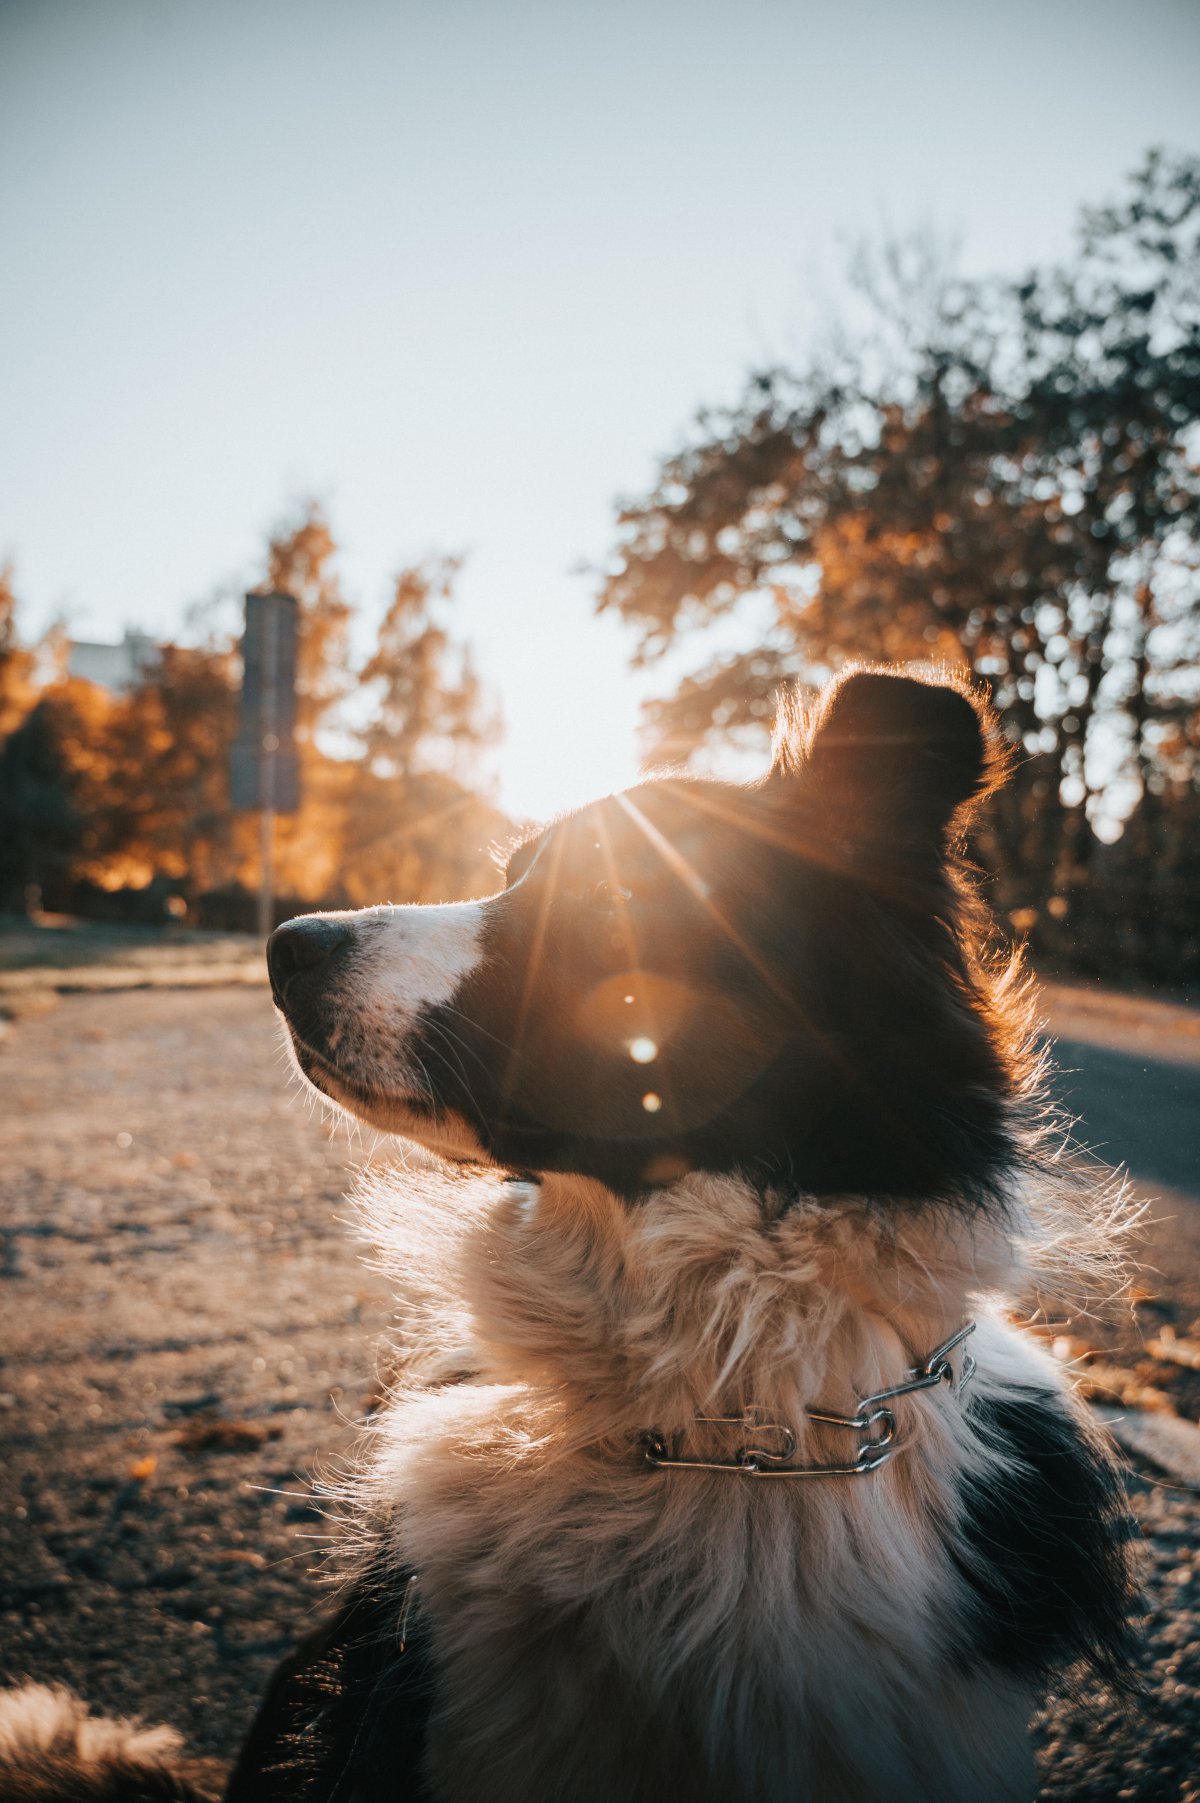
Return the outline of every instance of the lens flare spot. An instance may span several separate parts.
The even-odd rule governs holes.
[[[648,1092],[642,1098],[642,1106],[645,1111],[652,1114],[660,1111],[662,1107],[662,1098],[654,1092]]]
[[[635,998],[632,994],[628,994],[623,997],[624,1004],[629,1005],[633,1004]]]
[[[649,1037],[639,1036],[630,1042],[629,1051],[631,1059],[637,1064],[647,1064],[655,1060],[658,1053],[658,1047],[655,1041]]]

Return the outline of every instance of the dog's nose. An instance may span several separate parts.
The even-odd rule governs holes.
[[[341,945],[353,938],[352,929],[344,924],[315,915],[298,917],[281,925],[269,937],[266,950],[270,981],[277,996],[282,994],[288,981],[300,971],[317,966]]]

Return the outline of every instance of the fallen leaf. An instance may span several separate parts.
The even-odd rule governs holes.
[[[129,1467],[129,1477],[139,1482],[145,1483],[154,1475],[158,1462],[157,1455],[152,1453],[132,1462]]]
[[[208,1413],[196,1415],[172,1436],[172,1442],[186,1452],[193,1453],[208,1450],[232,1451],[253,1449],[262,1445],[264,1441],[279,1438],[282,1430],[276,1426],[269,1427],[242,1419],[232,1419]]]
[[[1146,1342],[1146,1351],[1156,1358],[1192,1370],[1200,1370],[1200,1341],[1176,1336],[1172,1328],[1165,1327],[1155,1339]]]
[[[1131,1373],[1119,1367],[1097,1361],[1079,1368],[1074,1374],[1079,1395],[1089,1399],[1111,1400],[1115,1398],[1128,1407],[1137,1407],[1151,1412],[1174,1413],[1171,1400],[1165,1393],[1142,1383]]]

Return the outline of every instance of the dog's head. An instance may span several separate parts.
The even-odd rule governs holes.
[[[956,687],[884,671],[858,670],[829,687],[811,710],[785,707],[770,775],[748,788],[680,777],[650,781],[563,818],[521,844],[509,860],[504,890],[484,901],[303,916],[279,928],[267,949],[273,990],[307,1081],[355,1115],[456,1157],[489,1159],[511,1169],[580,1172],[631,1196],[692,1170],[740,1171],[753,1181],[819,1193],[947,1194],[989,1187],[1007,1161],[1007,1061],[976,985],[962,927],[963,891],[951,868],[952,844],[968,806],[990,787],[998,762],[994,725],[978,702]]]

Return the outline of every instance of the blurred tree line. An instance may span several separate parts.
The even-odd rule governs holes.
[[[238,640],[212,631],[203,645],[163,644],[128,692],[118,693],[66,673],[66,641],[55,635],[36,652],[18,640],[12,571],[0,571],[0,907],[157,918],[174,913],[211,927],[249,929],[254,921],[252,891],[258,880],[257,816],[235,813],[229,802],[230,751],[237,728],[241,671]],[[382,900],[431,901],[476,894],[495,885],[489,848],[511,825],[480,791],[480,755],[500,730],[468,657],[448,627],[459,560],[436,557],[399,572],[372,654],[356,667],[351,650],[352,608],[340,588],[336,543],[322,509],[311,503],[269,539],[262,588],[289,592],[298,600],[297,741],[301,772],[301,810],[277,822],[276,879],[281,917],[303,906],[357,906]]]
[[[1085,212],[1074,258],[1013,283],[956,281],[929,244],[894,245],[855,259],[848,320],[808,365],[759,373],[732,409],[702,414],[691,443],[665,460],[651,493],[621,508],[618,545],[598,600],[634,626],[642,665],[661,661],[667,692],[647,710],[647,750],[652,761],[697,761],[714,741],[762,740],[785,678],[817,682],[848,659],[923,659],[967,667],[991,694],[1021,757],[978,855],[994,874],[993,897],[1043,954],[1081,968],[1197,981],[1200,967],[1200,161],[1152,152],[1116,203]]]

